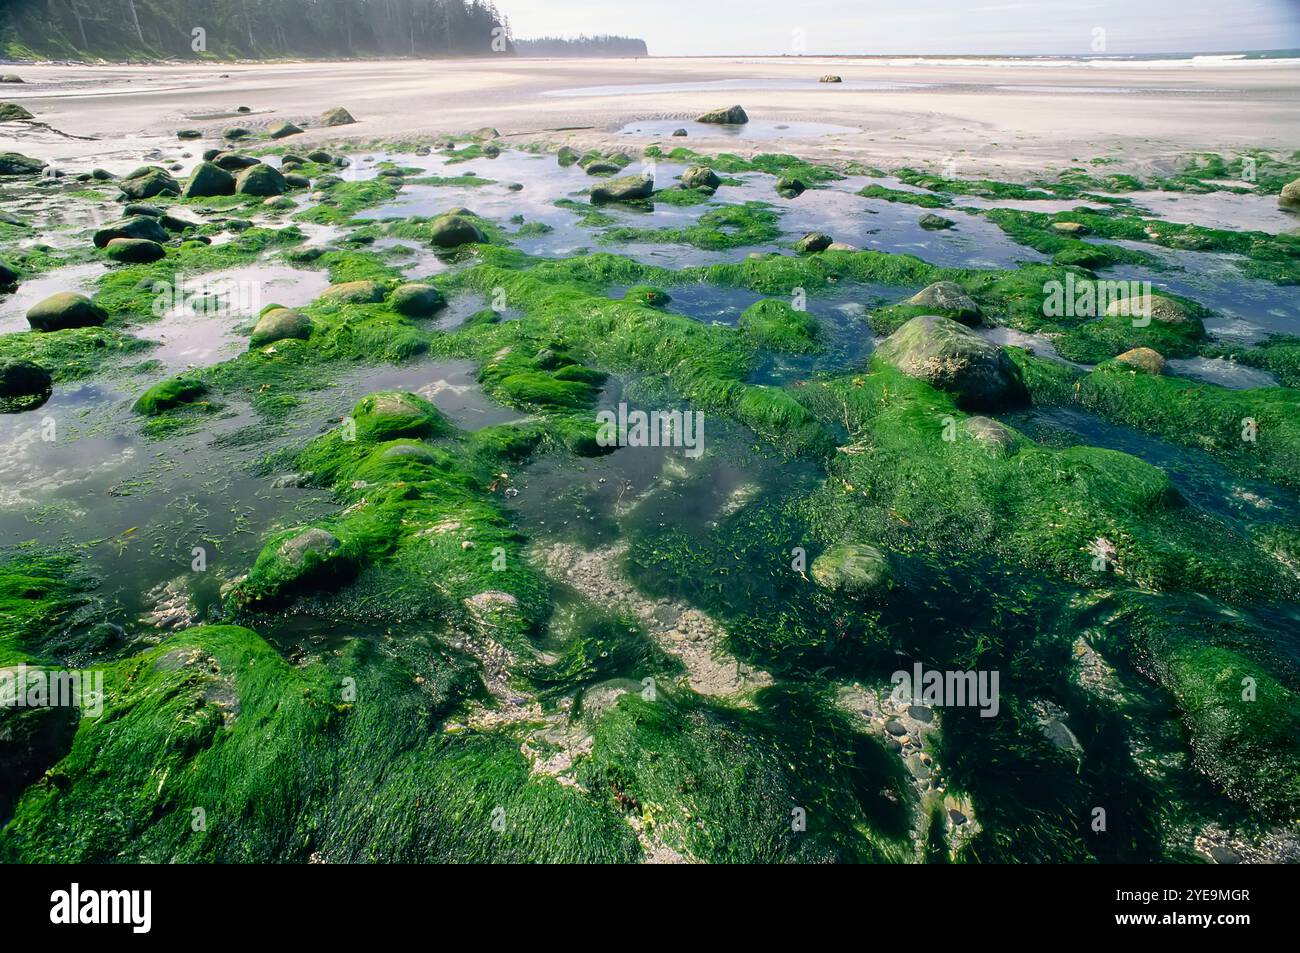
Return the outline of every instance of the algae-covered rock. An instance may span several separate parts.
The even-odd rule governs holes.
[[[744,124],[748,122],[749,118],[745,110],[739,105],[734,105],[729,107],[715,109],[699,116],[696,121],[701,123],[716,124]]]
[[[144,392],[133,405],[133,409],[136,413],[146,416],[155,416],[181,405],[195,402],[208,393],[208,386],[202,381],[194,377],[178,376],[155,385]]]
[[[671,133],[672,137],[686,137],[689,135],[687,130],[684,128],[678,128]]]
[[[1114,360],[1125,364],[1145,373],[1159,375],[1164,373],[1166,361],[1155,349],[1144,347],[1137,347],[1129,350],[1117,356]]]
[[[421,283],[409,283],[396,287],[390,296],[389,302],[392,308],[400,314],[412,317],[429,317],[446,306],[446,299],[434,286]]]
[[[820,83],[842,83],[842,77],[836,74],[824,74],[819,80]]]
[[[3,404],[42,402],[50,396],[53,384],[52,374],[48,369],[31,361],[20,359],[0,359],[0,403],[0,409],[10,409]]]
[[[355,406],[351,414],[358,438],[375,441],[385,441],[406,437],[413,438],[428,437],[450,432],[450,424],[432,403],[417,395],[405,392],[392,391],[375,393],[362,398]]]
[[[833,243],[833,237],[823,232],[809,232],[796,241],[793,247],[797,252],[808,253],[815,253],[828,249]]]
[[[235,193],[259,196],[272,196],[281,194],[288,190],[289,186],[284,177],[276,168],[260,163],[243,170],[236,178]]]
[[[168,171],[155,167],[144,167],[136,170],[127,177],[119,181],[118,186],[122,193],[129,198],[137,200],[150,198],[160,195],[180,195],[181,187]]]
[[[978,415],[965,418],[962,425],[964,429],[973,439],[998,456],[1005,456],[1013,451],[1017,443],[1017,436],[1011,428],[992,418]]]
[[[291,338],[304,340],[310,337],[314,325],[308,316],[296,310],[283,308],[275,308],[260,317],[250,336],[250,347],[260,347],[278,341]]]
[[[183,190],[184,197],[209,197],[235,194],[236,186],[235,177],[215,163],[204,161],[195,167]]]
[[[821,588],[858,598],[881,598],[896,586],[895,574],[886,555],[876,547],[862,543],[842,542],[829,548],[815,559],[810,568],[812,579]]]
[[[105,247],[106,254],[112,259],[120,263],[138,264],[155,262],[165,257],[165,251],[159,243],[145,239],[127,238],[114,238],[109,241]]]
[[[96,248],[104,248],[112,241],[118,239],[128,239],[143,240],[163,244],[171,238],[158,219],[148,216],[137,216],[132,218],[113,223],[95,232],[92,239]]]
[[[797,310],[786,301],[767,299],[755,303],[743,312],[737,325],[757,343],[769,349],[790,353],[811,353],[819,350],[820,326],[814,317],[805,311]]]
[[[230,172],[237,172],[261,164],[258,158],[234,152],[217,152],[209,157],[205,157],[205,161],[209,161],[216,165],[220,168]]]
[[[46,298],[29,309],[26,316],[31,327],[36,330],[48,332],[74,328],[100,326],[107,320],[107,313],[84,296],[73,292],[60,292]]]
[[[1296,179],[1284,185],[1281,190],[1279,196],[1279,205],[1283,208],[1296,210],[1300,210],[1300,179]]]
[[[360,280],[332,285],[323,292],[320,297],[320,301],[336,304],[373,304],[383,301],[386,293],[384,285],[379,282],[371,280]]]
[[[17,74],[8,73],[6,74],[0,75],[0,83],[21,84],[25,81]]]
[[[477,223],[466,214],[457,214],[452,210],[434,220],[431,226],[430,241],[437,247],[452,248],[467,244],[487,242],[487,237]]]
[[[585,166],[585,170],[588,175],[609,175],[616,174],[622,170],[623,166],[619,163],[603,159],[591,162]]]
[[[980,324],[980,308],[958,283],[951,281],[939,281],[931,284],[903,302],[906,305],[931,309],[935,314],[950,317],[972,326]]]
[[[1028,395],[1020,369],[1000,347],[980,337],[958,322],[939,316],[919,316],[908,321],[882,343],[874,354],[881,360],[895,367],[903,373],[954,395],[962,406],[973,408],[998,408],[1028,403]]]
[[[918,224],[922,229],[931,230],[945,230],[951,228],[955,225],[954,221],[932,213],[926,213],[919,219]]]
[[[1090,230],[1087,225],[1078,222],[1066,221],[1051,222],[1051,230],[1072,237],[1079,237],[1088,234]]]
[[[0,122],[19,121],[30,120],[34,118],[30,111],[18,104],[10,102],[0,102]]]
[[[807,187],[802,181],[796,178],[787,176],[781,176],[777,178],[774,187],[776,192],[783,198],[795,198],[802,194],[806,191]]]
[[[349,111],[343,107],[339,106],[326,110],[319,118],[319,125],[327,127],[333,127],[350,124],[354,124],[356,121]]]
[[[721,179],[713,169],[703,165],[691,165],[680,176],[681,183],[685,188],[709,190],[714,190],[721,185]]]
[[[0,152],[0,175],[6,176],[29,175],[39,174],[46,166],[46,162],[14,152]]]
[[[624,293],[624,300],[659,308],[664,307],[672,301],[671,296],[660,288],[644,285],[638,285],[630,288]]]
[[[303,133],[304,130],[291,122],[283,121],[272,124],[268,129],[268,133],[269,137],[276,140]]]
[[[580,154],[571,147],[565,146],[558,149],[556,154],[558,166],[567,167],[576,164],[580,158]]]
[[[202,138],[202,134],[200,130],[189,128],[183,128],[176,131],[177,138],[181,140],[196,140]]]
[[[16,270],[5,262],[0,261],[0,288],[8,289],[18,284],[20,276]]]
[[[1183,324],[1194,320],[1185,307],[1178,301],[1158,294],[1141,294],[1124,299],[1113,301],[1107,306],[1105,313],[1106,317],[1131,317],[1139,320],[1148,318],[1158,322],[1170,324]]]
[[[606,181],[590,188],[590,196],[593,203],[633,200],[647,198],[653,193],[654,181],[650,175],[635,174]]]

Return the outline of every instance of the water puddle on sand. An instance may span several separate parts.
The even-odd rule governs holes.
[[[687,130],[687,139],[701,139],[716,138],[743,141],[769,141],[785,139],[803,139],[834,135],[860,133],[861,129],[857,127],[815,122],[762,120],[752,119],[747,123],[739,125],[704,123],[679,118],[675,119],[649,119],[630,122],[616,131],[622,136],[653,139],[673,138],[672,134],[679,129]]]
[[[31,329],[26,317],[27,311],[33,306],[53,294],[69,291],[91,296],[97,279],[108,271],[108,265],[100,261],[65,267],[24,280],[14,292],[0,297],[0,333],[27,331]]]
[[[1197,225],[1209,228],[1262,232],[1277,234],[1300,229],[1300,215],[1280,209],[1276,196],[1234,193],[1221,191],[1208,193],[1141,191],[1122,195],[1160,219],[1175,223]]]
[[[1173,375],[1214,384],[1229,389],[1240,390],[1279,386],[1276,378],[1268,371],[1251,367],[1223,358],[1198,358],[1166,359],[1166,371]]]
[[[737,79],[676,83],[654,83],[611,85],[569,88],[542,92],[540,96],[557,98],[622,96],[686,92],[719,92],[753,90],[792,91],[821,90],[831,93],[838,91],[893,91],[926,88],[934,84],[922,83],[842,79],[841,83],[819,83],[820,75],[810,71],[805,79]]]

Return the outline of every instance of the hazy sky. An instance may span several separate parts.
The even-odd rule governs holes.
[[[1090,53],[1097,27],[1105,31],[1106,53],[1220,51],[1258,49],[1300,48],[1300,0],[495,0],[518,37],[613,33],[645,38],[653,55],[776,54],[799,52],[799,34],[806,54],[887,53]]]

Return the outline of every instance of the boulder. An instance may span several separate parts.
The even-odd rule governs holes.
[[[304,188],[310,187],[311,183],[309,178],[300,174],[290,172],[284,175],[284,180],[287,186],[293,189]]]
[[[346,108],[339,106],[327,110],[319,117],[319,123],[321,126],[330,127],[354,124],[356,121]]]
[[[313,330],[312,320],[304,314],[296,310],[283,308],[276,308],[261,315],[250,336],[250,347],[258,347],[289,338],[306,340]]]
[[[18,104],[10,102],[0,102],[0,122],[30,120],[34,118],[32,114],[25,108]]]
[[[201,138],[202,134],[199,130],[186,128],[188,129],[180,129],[176,131],[177,138],[181,140],[196,140]]]
[[[716,109],[699,116],[696,121],[701,123],[718,124],[744,124],[750,120],[742,106],[734,105],[729,107]]]
[[[1130,317],[1138,319],[1149,318],[1158,322],[1170,324],[1181,324],[1191,322],[1193,318],[1182,304],[1175,300],[1156,294],[1135,296],[1111,302],[1107,307],[1105,313],[1106,317]]]
[[[819,80],[820,83],[842,83],[842,77],[836,74],[824,74]]]
[[[4,83],[19,84],[24,83],[24,80],[16,74],[4,74],[0,76],[0,83]]]
[[[238,153],[226,152],[219,152],[204,160],[212,162],[222,169],[232,172],[236,172],[260,164],[260,159]]]
[[[605,181],[591,188],[590,197],[593,202],[623,201],[646,198],[652,194],[655,182],[651,176],[642,174],[635,174]]]
[[[320,301],[338,304],[371,304],[383,301],[385,296],[385,290],[383,285],[376,281],[368,280],[361,280],[330,285],[320,296]]]
[[[47,166],[45,162],[13,152],[0,152],[0,175],[8,176],[38,174]]]
[[[1296,179],[1284,185],[1279,194],[1279,205],[1283,208],[1296,210],[1300,210],[1300,179]]]
[[[126,197],[136,200],[151,198],[160,195],[179,195],[182,187],[167,171],[153,166],[137,170],[117,184],[119,188]]]
[[[918,222],[919,226],[923,229],[930,230],[945,230],[951,228],[955,225],[954,221],[932,213],[927,213],[922,215]]]
[[[46,298],[29,309],[26,316],[31,327],[38,331],[48,332],[72,328],[100,326],[107,320],[107,313],[84,296],[73,292],[59,292]]]
[[[252,135],[251,131],[243,127],[230,127],[222,131],[223,138],[231,140],[245,139]]]
[[[170,235],[157,219],[146,216],[138,216],[107,225],[93,234],[93,244],[98,248],[104,248],[115,239],[139,239],[161,244],[170,240]]]
[[[616,174],[622,171],[623,166],[615,162],[609,160],[601,159],[589,163],[585,168],[587,175],[607,175]]]
[[[499,138],[500,134],[496,128],[484,126],[471,133],[471,138],[480,141],[484,141]]]
[[[362,398],[354,407],[351,415],[359,438],[377,441],[385,441],[400,438],[422,438],[449,432],[450,425],[434,405],[420,396],[408,392],[391,391],[372,394]]]
[[[961,406],[968,408],[991,409],[1021,405],[1028,403],[1028,394],[1019,368],[1000,347],[980,337],[963,325],[948,318],[936,316],[918,316],[908,321],[882,342],[875,352],[876,357],[907,375],[954,395]]]
[[[276,140],[303,133],[304,130],[291,122],[283,121],[272,124],[268,129],[268,134],[270,138]]]
[[[710,167],[701,165],[692,165],[685,170],[679,178],[683,187],[693,189],[715,190],[721,185],[721,179]]]
[[[973,439],[998,456],[1009,456],[1014,450],[1017,439],[1015,432],[1007,426],[992,418],[984,416],[970,416],[963,421],[963,428]]]
[[[3,261],[0,261],[0,288],[11,288],[17,284],[19,280],[19,275],[17,271]]]
[[[19,359],[0,359],[0,400],[8,401],[38,398],[43,399],[48,398],[53,386],[53,379],[49,370],[30,361]]]
[[[580,157],[576,150],[564,145],[556,153],[558,166],[567,167],[577,163]]]
[[[231,195],[235,194],[236,184],[235,177],[215,163],[206,161],[196,166],[185,186],[182,194],[186,197],[205,197]]]
[[[130,203],[123,208],[124,215],[128,217],[143,216],[159,219],[163,214],[162,209],[156,206],[143,203]]]
[[[830,247],[833,242],[832,237],[822,232],[811,232],[806,234],[796,242],[793,247],[798,252],[813,253],[822,251]]]
[[[318,164],[327,165],[333,163],[333,158],[329,153],[322,150],[315,150],[307,154],[306,158],[310,161]]]
[[[951,281],[939,281],[929,285],[903,302],[902,304],[930,309],[935,313],[950,317],[972,326],[980,324],[980,308],[958,283]]]
[[[204,382],[196,378],[182,376],[163,381],[146,390],[134,404],[133,409],[136,413],[147,416],[155,416],[181,405],[195,402],[209,391]]]
[[[394,311],[409,317],[429,317],[446,306],[446,300],[435,286],[421,283],[409,283],[397,287],[390,296],[389,302]]]
[[[688,131],[684,128],[678,128],[671,133],[672,137],[688,137]]]
[[[160,260],[165,257],[165,252],[162,246],[156,242],[143,239],[127,238],[113,238],[107,244],[105,250],[108,257],[120,263],[139,264],[146,264]]]
[[[1081,223],[1069,221],[1061,221],[1051,223],[1050,228],[1055,232],[1072,237],[1079,237],[1087,234],[1091,231],[1087,226]]]
[[[813,561],[809,570],[814,582],[823,589],[859,598],[877,598],[885,595],[897,585],[895,575],[888,559],[882,551],[871,545],[849,542],[841,542],[830,547]]]
[[[802,181],[792,177],[781,176],[777,178],[775,185],[775,189],[778,194],[785,198],[794,198],[799,196],[805,191],[807,187]]]
[[[431,244],[444,248],[452,248],[471,243],[484,243],[488,240],[480,227],[468,215],[452,210],[434,220],[431,226]]]
[[[1164,374],[1166,360],[1156,350],[1146,347],[1137,347],[1124,352],[1114,358],[1115,361],[1128,365],[1141,372],[1156,375]]]
[[[282,194],[289,188],[288,184],[279,171],[268,165],[260,163],[246,169],[237,175],[235,189],[236,193],[258,196],[270,196]]]

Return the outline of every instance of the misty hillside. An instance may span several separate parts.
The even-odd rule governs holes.
[[[597,36],[582,36],[574,38],[545,37],[533,39],[518,39],[513,42],[517,54],[528,56],[588,56],[597,57],[648,56],[648,50],[644,40],[629,37],[601,35]]]

